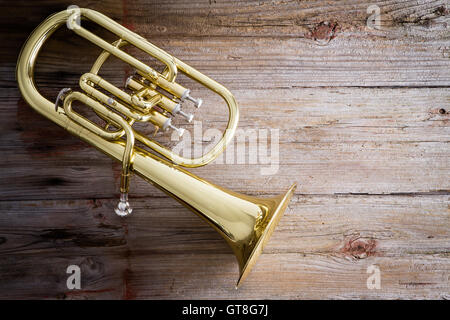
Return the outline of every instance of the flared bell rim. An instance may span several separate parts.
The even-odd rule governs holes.
[[[279,203],[274,212],[264,231],[258,240],[252,251],[249,256],[244,266],[241,270],[239,278],[236,285],[236,290],[246,278],[255,264],[257,259],[261,254],[266,243],[272,234],[279,221],[281,217],[285,211],[297,186],[295,182],[287,191]]]

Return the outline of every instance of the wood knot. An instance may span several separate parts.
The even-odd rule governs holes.
[[[94,198],[90,200],[89,199],[89,203],[93,209],[101,208],[103,205],[102,201],[98,199]],[[99,214],[98,216],[99,218],[103,218],[103,215]]]
[[[338,23],[336,22],[323,21],[316,25],[306,36],[306,38],[311,39],[315,41],[320,45],[324,45],[328,44],[331,40],[335,38],[337,32],[339,27]]]
[[[89,277],[90,278],[96,278],[104,274],[105,270],[105,267],[103,263],[94,258],[90,257],[86,257],[81,263],[80,266],[83,270],[85,275]]]
[[[342,248],[340,252],[349,257],[357,259],[363,259],[375,255],[376,251],[377,242],[373,239],[366,239],[358,237],[353,237],[346,239]]]
[[[448,15],[449,11],[446,7],[447,6],[443,5],[439,7],[434,11],[436,15],[440,16],[444,16]]]

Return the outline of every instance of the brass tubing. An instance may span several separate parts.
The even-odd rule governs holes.
[[[198,167],[206,165],[216,159],[224,150],[233,137],[239,120],[239,110],[235,99],[231,92],[223,86],[200,72],[174,57],[170,57],[175,61],[176,69],[181,71],[189,77],[221,96],[226,103],[229,113],[227,127],[222,137],[216,145],[205,154],[197,158],[187,158],[178,156],[171,151],[165,148],[161,148],[158,143],[151,141],[146,145],[168,159],[178,159],[177,164],[186,167]],[[102,26],[108,29],[112,24],[116,27],[115,31],[116,35],[123,35],[126,33],[129,37],[121,37],[126,41],[114,42],[113,47],[120,47],[127,44],[127,41],[144,51],[154,56],[155,55],[147,51],[154,47],[159,55],[162,50],[151,44],[141,37],[136,35],[107,17],[99,13],[89,9],[82,8],[81,11],[84,16],[91,18],[95,16],[92,20]],[[90,72],[97,73],[106,59],[111,53],[107,51],[103,51],[98,58]],[[60,24],[65,23],[69,15],[68,13],[64,11],[54,15],[60,15],[53,20],[56,22],[53,28],[58,28]],[[174,81],[176,74],[172,77],[172,68],[169,67],[164,70],[164,77],[167,73],[167,80]],[[136,37],[145,41],[145,49],[138,43],[129,41],[132,37]],[[51,15],[47,20],[54,19]],[[63,21],[56,21],[62,17]],[[127,34],[132,33],[134,36]],[[168,54],[163,51],[164,54]]]
[[[145,90],[141,92],[145,92],[150,99],[152,99],[158,95],[160,95],[161,98],[157,105],[161,107],[167,111],[172,113],[173,114],[176,110],[180,108],[180,104],[170,99],[156,91],[135,80],[131,78],[130,77],[127,81],[127,86],[131,89],[135,91],[138,91]]]
[[[104,50],[105,50],[112,54],[118,58],[126,62],[138,70],[140,70],[144,74],[152,73],[154,70],[150,67],[123,51],[117,47],[107,42],[101,38],[89,31],[82,27],[74,28],[74,32],[93,43],[97,45]]]
[[[139,74],[161,88],[174,95],[175,97],[180,98],[184,98],[189,92],[189,90],[175,82],[171,82],[165,79],[164,76],[154,70],[151,72],[143,72],[139,70],[138,69],[138,74]]]
[[[88,96],[79,92],[72,92],[64,99],[64,109],[67,116],[77,123],[96,134],[107,138],[111,135],[105,134],[106,131],[102,129],[84,117],[72,111],[72,102],[76,100],[82,102],[90,107],[107,119],[111,119],[113,122],[118,124],[126,133],[126,144],[122,159],[122,166],[123,184],[120,188],[128,188],[128,182],[133,156],[135,138],[133,130],[129,124],[122,117],[108,109],[100,103],[94,100]]]
[[[87,73],[80,78],[79,85],[88,95],[92,96],[130,118],[142,122],[146,122],[151,120],[152,115],[148,114],[147,115],[136,112],[116,100],[111,101],[111,98],[100,91],[96,89],[92,86],[87,83],[90,81],[117,96],[123,100],[131,103],[131,97],[126,93],[111,84],[97,75]]]
[[[177,74],[177,67],[172,56],[156,46],[152,44],[142,37],[129,30],[108,17],[96,11],[84,8],[80,8],[81,15],[96,23],[111,32],[117,35],[120,39],[124,40],[157,59],[166,65],[167,69],[167,81],[174,81]],[[70,15],[65,12],[68,18],[76,19],[76,15]],[[73,31],[81,30],[77,26],[75,26]],[[113,49],[114,52],[121,54],[117,50]],[[134,59],[134,58],[124,53],[129,57]],[[145,67],[142,71],[146,71]],[[111,50],[110,53],[114,54]],[[98,45],[98,43],[93,43]],[[107,46],[111,49],[113,48]],[[129,63],[126,59],[125,61]]]
[[[179,159],[178,164],[185,167],[197,167],[205,165],[217,158],[224,150],[226,146],[231,140],[237,127],[239,116],[239,111],[234,96],[224,87],[215,81],[174,57],[171,57],[175,63],[177,68],[188,76],[221,96],[225,101],[228,107],[229,113],[229,118],[226,131],[225,130],[221,139],[210,151],[198,158],[191,159],[178,156],[169,150],[159,148],[157,143],[153,142],[148,143],[148,146],[158,152],[165,157],[169,159]],[[30,37],[26,44],[33,44],[33,47],[24,46],[19,57],[19,62],[21,61],[20,57],[26,55],[29,60],[22,71],[26,75],[30,78],[33,74],[35,61],[38,53],[41,47],[49,36],[61,26],[65,24],[71,13],[67,11],[62,11],[49,17],[38,26]],[[131,32],[105,16],[99,13],[89,9],[80,9],[83,16],[90,17],[95,16],[95,21],[106,28],[106,24],[114,24],[118,26],[116,30]],[[102,61],[96,60],[95,68],[97,72],[100,67]],[[37,91],[31,78],[31,89],[33,93]],[[168,68],[168,80],[170,80],[172,72],[173,68]],[[104,60],[110,53],[105,51],[101,55]],[[152,45],[148,47],[149,42],[146,42],[146,52],[155,46]],[[123,37],[126,41],[130,41],[130,37],[142,38],[136,35],[135,36]],[[20,64],[18,63],[17,68],[17,78],[20,86],[19,77],[19,68]],[[107,19],[108,23],[99,23],[102,18]],[[162,50],[158,48],[154,53]],[[27,94],[22,93],[25,99]],[[126,43],[122,42],[119,47]],[[42,97],[46,102],[48,100]]]
[[[156,94],[150,98],[145,99],[145,98],[148,94],[145,89],[140,91],[135,92],[131,95],[132,105],[133,107],[143,113],[147,114],[155,106],[162,100],[162,95],[158,94]]]
[[[128,117],[134,120],[142,122],[149,122],[156,126],[160,128],[166,129],[168,124],[169,118],[163,115],[155,110],[151,110],[149,114],[141,114],[132,110],[126,106],[119,102],[111,98],[88,84],[88,81],[92,81],[96,84],[108,91],[112,93],[118,93],[118,91],[122,91],[122,96],[126,95],[129,96],[129,95],[124,92],[111,84],[97,75],[88,73],[83,75],[80,79],[80,87],[89,95],[93,97]],[[133,100],[130,96],[129,100]],[[125,96],[124,99],[128,99]]]

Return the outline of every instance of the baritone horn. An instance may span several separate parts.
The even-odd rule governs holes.
[[[132,210],[128,201],[128,192],[131,174],[136,174],[182,203],[212,226],[229,244],[238,261],[240,274],[237,286],[245,279],[286,208],[295,189],[295,183],[285,194],[271,198],[260,198],[239,194],[216,185],[192,174],[180,167],[197,167],[205,165],[217,158],[231,140],[237,127],[239,112],[234,96],[223,86],[102,14],[93,10],[81,8],[73,8],[54,14],[41,23],[28,38],[19,55],[17,66],[17,79],[20,90],[27,103],[39,113],[122,164],[119,202],[115,211],[120,216],[127,216]],[[191,96],[191,91],[175,81],[179,71],[222,97],[228,106],[229,116],[227,127],[218,143],[208,152],[197,158],[185,158],[173,153],[134,128],[133,124],[139,122],[149,123],[162,130],[176,130],[181,136],[183,129],[173,126],[172,117],[179,116],[190,122],[194,116],[183,111],[183,104],[192,103],[199,109],[203,100]],[[52,33],[63,25],[103,50],[89,71],[81,76],[78,90],[67,88],[60,91],[55,101],[50,101],[41,95],[34,84],[34,66],[40,50]],[[101,66],[111,55],[127,63],[136,70],[136,74],[127,80],[122,90],[98,75]],[[165,65],[164,71],[159,72],[121,49],[126,45],[134,46]],[[117,36],[118,40],[109,43],[81,26],[81,19],[90,20]],[[99,125],[73,110],[72,105],[76,100],[94,111],[107,124]],[[144,147],[134,146],[137,139]]]

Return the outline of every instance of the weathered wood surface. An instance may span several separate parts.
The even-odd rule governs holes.
[[[366,25],[368,1],[115,1],[98,2],[19,1],[1,5],[1,29],[6,40],[0,52],[0,144],[1,156],[0,189],[0,298],[182,298],[306,298],[407,298],[448,299],[450,290],[449,133],[450,39],[447,1],[378,1],[382,14],[382,30],[370,30]],[[238,274],[234,258],[223,240],[196,216],[137,177],[132,182],[131,201],[135,209],[133,216],[121,220],[112,213],[117,194],[121,166],[38,115],[21,98],[14,79],[15,63],[20,47],[34,27],[48,15],[73,3],[102,11],[231,89],[241,106],[241,130],[279,128],[279,169],[276,175],[261,175],[262,164],[212,164],[192,172],[235,191],[262,196],[282,193],[292,181],[300,183],[293,201],[251,275],[237,292],[233,287]],[[98,51],[90,52],[84,41],[59,34],[39,58],[37,77],[42,91],[53,98],[62,87],[74,86],[80,74],[88,70]],[[205,128],[224,128],[227,113],[217,98],[197,86],[193,87],[205,97],[205,114],[195,113]],[[82,291],[67,290],[65,269],[71,264],[80,264],[82,271]],[[381,269],[381,290],[366,289],[366,268],[374,263]],[[105,75],[113,82],[120,84],[131,70],[123,65],[109,65]],[[167,143],[167,136],[157,135]]]
[[[197,217],[172,199],[134,199],[135,214],[125,221],[111,214],[116,201],[109,199],[83,200],[19,201],[0,202],[2,212],[0,234],[4,241],[0,253],[5,258],[0,266],[4,286],[9,289],[5,296],[16,298],[37,296],[48,297],[103,297],[107,294],[117,298],[386,298],[418,298],[425,295],[429,298],[448,298],[448,225],[444,223],[448,218],[448,196],[332,196],[301,196],[296,196],[247,282],[237,292],[233,287],[238,269],[226,244]],[[82,282],[83,292],[67,292],[65,267],[70,264],[80,264],[86,277]],[[378,265],[382,273],[382,289],[371,291],[366,288],[366,268],[372,264]]]

